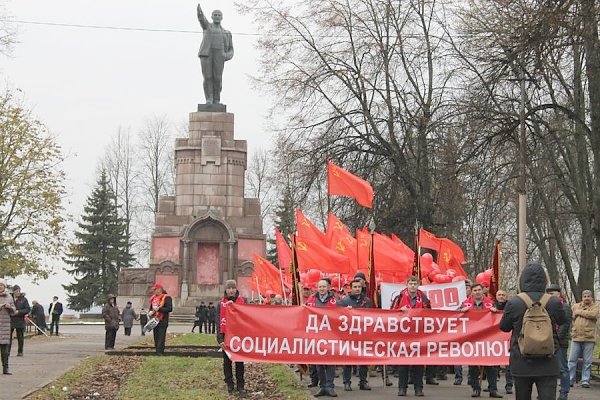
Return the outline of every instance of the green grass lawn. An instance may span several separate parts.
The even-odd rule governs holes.
[[[140,365],[121,383],[118,399],[127,400],[168,399],[173,400],[196,399],[229,400],[237,397],[227,394],[223,380],[222,358],[198,357],[147,356],[140,358]],[[103,355],[88,358],[46,387],[33,394],[33,399],[66,399],[69,394],[61,389],[67,387],[83,386],[93,372],[104,366],[108,366],[120,359]],[[252,398],[271,398],[295,400],[307,400],[312,398],[306,388],[299,384],[293,373],[286,365],[263,364],[254,368],[264,368],[270,379],[272,388],[262,388],[252,381],[255,391],[265,391]],[[190,334],[181,335],[169,335],[167,345],[217,345],[214,335]],[[143,345],[152,345],[151,338],[142,338],[138,344]],[[247,375],[247,386],[252,378]]]

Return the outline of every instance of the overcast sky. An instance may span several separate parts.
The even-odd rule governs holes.
[[[6,86],[22,91],[27,105],[58,139],[66,157],[63,167],[66,173],[69,196],[67,208],[72,215],[79,216],[85,201],[95,183],[97,166],[105,148],[120,127],[137,132],[147,117],[164,116],[176,125],[187,121],[189,112],[195,111],[198,103],[204,102],[200,64],[196,54],[203,34],[196,17],[197,0],[0,0],[4,2],[5,11],[18,27],[17,43],[10,57],[0,56],[0,73]],[[268,147],[271,137],[266,131],[265,117],[268,104],[265,94],[252,89],[249,76],[255,72],[257,52],[255,48],[256,37],[250,18],[237,14],[232,0],[205,0],[200,3],[207,14],[218,8],[224,12],[223,26],[233,33],[235,57],[225,65],[222,101],[235,116],[235,138],[247,140],[250,152],[261,147]],[[56,265],[58,274],[36,286],[23,276],[17,280],[31,300],[35,299],[46,306],[54,294],[64,300],[66,296],[61,286],[69,277]]]

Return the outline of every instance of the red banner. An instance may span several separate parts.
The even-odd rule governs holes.
[[[225,344],[232,361],[245,361],[294,364],[373,365],[508,365],[510,334],[500,331],[498,324],[502,314],[472,310],[465,313],[453,311],[414,309],[404,312],[373,309],[361,309],[291,306],[231,305],[228,309],[227,330]]]

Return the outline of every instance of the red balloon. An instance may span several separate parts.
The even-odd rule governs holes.
[[[321,278],[321,271],[316,269],[311,269],[307,271],[307,278],[310,283],[317,283]]]
[[[431,266],[431,265],[433,262],[433,257],[430,253],[426,253],[422,255],[421,256],[420,260],[421,266]]]
[[[456,275],[456,271],[454,269],[450,268],[446,270],[446,275],[451,276],[449,277],[454,278]]]
[[[449,276],[444,274],[440,274],[438,280],[439,278],[439,283],[450,283],[452,281],[452,277]]]
[[[456,276],[452,278],[452,282],[464,281],[467,278],[463,277],[465,276],[460,275]]]
[[[330,278],[332,283],[332,287],[336,289],[336,291],[340,284],[340,278],[336,275],[332,276],[330,276]]]
[[[431,264],[427,265],[421,264],[420,268],[422,277],[423,276],[429,276],[433,270],[431,266]]]

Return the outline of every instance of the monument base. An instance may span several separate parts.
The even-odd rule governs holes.
[[[219,104],[221,103],[217,104],[198,104],[198,112],[227,112],[227,106],[224,104]]]

